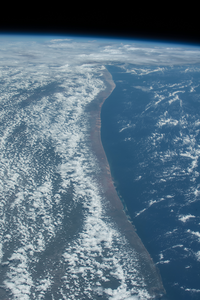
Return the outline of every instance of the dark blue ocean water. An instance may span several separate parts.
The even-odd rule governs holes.
[[[136,228],[137,232],[160,271],[168,299],[174,300],[181,299],[200,299],[200,220],[199,216],[200,206],[199,198],[200,179],[199,175],[200,169],[199,164],[200,146],[200,77],[199,66],[165,67],[146,67],[129,65],[124,67],[118,66],[107,66],[108,71],[112,74],[116,87],[112,94],[107,98],[102,107],[101,117],[102,121],[102,141],[110,166],[114,182],[119,195],[127,208],[127,212]]]

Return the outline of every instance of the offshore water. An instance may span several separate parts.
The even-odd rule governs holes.
[[[199,148],[200,138],[199,131],[200,103],[199,72],[192,66],[188,67],[138,68],[129,65],[125,67],[107,66],[108,70],[112,75],[116,88],[103,104],[101,113],[102,129],[101,135],[103,144],[110,166],[114,182],[118,193],[140,237],[160,271],[164,286],[167,292],[167,299],[199,299],[200,292],[199,287],[200,278],[199,269],[200,265],[199,252],[200,239],[199,196],[200,181],[199,176]]]

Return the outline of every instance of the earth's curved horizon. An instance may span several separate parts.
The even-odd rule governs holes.
[[[31,35],[5,35],[0,35],[1,140],[0,207],[1,216],[0,223],[0,297],[5,300],[12,299],[110,299],[117,300],[172,299],[198,299],[200,290],[198,269],[200,261],[199,240],[200,235],[199,198],[199,151],[200,48],[196,46],[145,41],[83,37]]]

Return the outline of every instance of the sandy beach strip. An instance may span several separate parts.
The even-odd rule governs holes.
[[[157,296],[165,294],[165,291],[159,271],[155,265],[151,257],[137,234],[135,229],[131,222],[129,221],[124,209],[123,205],[118,195],[114,186],[113,179],[111,175],[109,164],[102,144],[101,137],[101,108],[104,102],[111,94],[115,87],[115,84],[110,73],[105,68],[104,75],[104,81],[106,86],[105,90],[101,91],[96,98],[91,104],[89,108],[90,113],[91,135],[92,148],[96,155],[99,161],[101,170],[100,175],[98,179],[103,189],[104,196],[108,201],[109,205],[108,209],[108,213],[113,219],[116,223],[119,229],[125,236],[133,248],[137,253],[141,265],[141,269],[143,274],[149,291],[153,296]]]

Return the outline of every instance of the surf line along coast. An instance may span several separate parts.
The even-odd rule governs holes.
[[[144,246],[141,240],[137,234],[134,227],[128,219],[126,214],[122,203],[118,195],[114,186],[108,162],[101,140],[101,108],[104,102],[110,95],[115,88],[115,84],[111,75],[106,68],[103,72],[103,77],[106,88],[98,94],[94,101],[89,105],[88,109],[90,113],[91,139],[93,151],[95,152],[100,163],[101,173],[100,171],[99,181],[103,188],[104,194],[109,203],[108,211],[109,215],[113,218],[120,230],[122,234],[124,234],[131,246],[136,251],[141,268],[142,273],[146,282],[147,288],[150,294],[154,297],[160,296],[166,294],[159,271],[155,265],[150,255]]]

